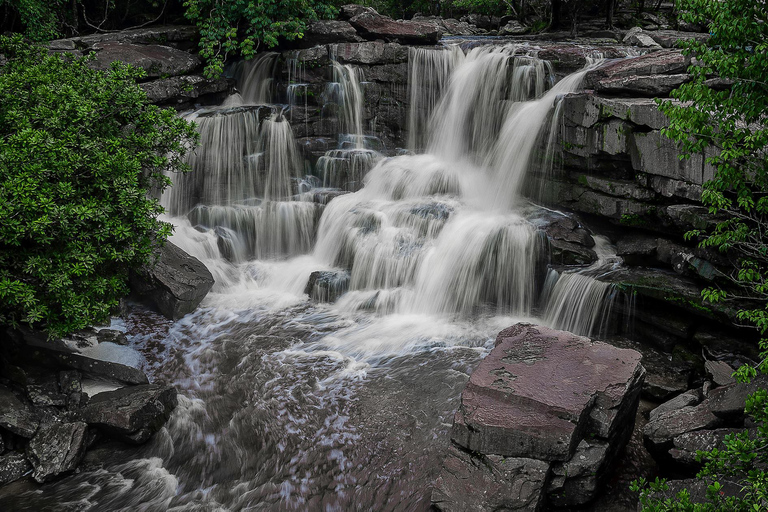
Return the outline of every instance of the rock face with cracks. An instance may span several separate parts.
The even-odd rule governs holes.
[[[433,493],[433,501],[441,510],[464,510],[463,502],[480,497],[490,501],[503,486],[514,488],[514,481],[504,482],[506,471],[495,467],[509,460],[515,460],[514,477],[529,480],[514,505],[503,504],[512,510],[538,510],[543,506],[579,506],[591,501],[596,495],[615,458],[631,434],[645,372],[637,352],[544,327],[521,323],[502,331],[498,336],[495,347],[473,373],[462,395],[452,430],[453,446],[447,457]],[[460,478],[462,489],[459,493],[456,480]]]

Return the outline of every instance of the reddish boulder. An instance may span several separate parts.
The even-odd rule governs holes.
[[[383,39],[387,41],[408,44],[432,45],[437,43],[442,34],[437,25],[428,22],[396,20],[379,14],[374,11],[369,10],[352,17],[349,21],[360,35],[368,39]]]

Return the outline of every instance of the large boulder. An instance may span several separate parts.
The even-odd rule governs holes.
[[[167,46],[159,45],[144,45],[116,42],[108,42],[99,45],[95,58],[90,64],[94,69],[106,71],[110,69],[112,62],[118,61],[141,68],[145,71],[148,78],[153,78],[182,75],[192,72],[201,65],[201,59],[197,55]]]
[[[133,291],[150,300],[155,304],[161,313],[170,319],[176,320],[193,311],[212,288],[214,280],[209,270],[197,259],[186,253],[171,242],[166,242],[157,255],[155,263],[146,266],[130,278]]]
[[[37,430],[40,422],[32,407],[18,397],[7,387],[0,385],[0,427],[20,436],[27,438],[31,438]]]
[[[145,442],[165,424],[177,403],[177,392],[175,387],[150,384],[123,388],[116,390],[96,394],[79,413],[80,418],[85,422],[100,429],[118,439],[134,444],[140,444]]]
[[[165,78],[143,83],[139,86],[147,93],[147,97],[150,102],[159,104],[176,102],[179,103],[190,101],[205,95],[221,93],[227,92],[230,88],[229,82],[225,79],[208,79],[199,75],[190,75]]]
[[[30,442],[27,448],[27,455],[34,468],[33,478],[40,483],[47,481],[56,476],[74,470],[83,458],[86,447],[86,439],[87,425],[81,421],[71,423],[52,423],[42,426],[35,436]]]
[[[432,501],[436,508],[445,512],[458,511],[478,511],[495,510],[518,511],[534,511],[541,510],[544,503],[545,487],[549,472],[549,464],[543,461],[527,458],[512,458],[495,455],[486,455],[471,453],[451,445],[440,475],[434,485]]]
[[[310,22],[301,39],[296,42],[301,46],[307,48],[318,45],[331,44],[343,42],[358,42],[363,40],[357,33],[356,29],[347,21],[341,20],[318,20]]]
[[[587,73],[583,83],[585,88],[594,89],[597,83],[604,79],[635,76],[670,75],[685,73],[690,63],[690,57],[684,56],[680,50],[663,50],[640,56],[611,61],[600,67]]]
[[[713,414],[709,407],[709,400],[705,400],[696,406],[688,406],[675,409],[656,415],[645,427],[643,432],[645,444],[651,454],[662,460],[666,459],[668,450],[672,447],[674,438],[683,434],[701,430],[711,430],[719,427],[725,422]]]
[[[353,17],[348,21],[362,37],[369,39],[383,39],[387,41],[408,44],[414,44],[431,45],[436,44],[442,35],[440,29],[431,22],[395,20],[387,16],[381,15],[370,9]]]

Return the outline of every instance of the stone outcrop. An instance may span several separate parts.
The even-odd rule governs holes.
[[[492,456],[515,459],[509,469],[526,475],[523,480],[531,479],[528,489],[540,485],[542,472],[547,474],[542,489],[546,497],[512,492],[519,509],[533,510],[542,499],[560,506],[579,506],[594,498],[616,455],[627,441],[631,433],[645,371],[640,364],[640,354],[632,350],[622,349],[564,332],[527,324],[519,324],[499,333],[494,349],[474,371],[462,395],[454,420],[451,437],[456,446],[447,459],[432,500],[445,510],[459,510],[468,493],[476,497],[494,495],[506,484],[498,481],[493,469],[498,459],[491,459],[492,466],[484,465],[481,458]],[[462,483],[462,494],[450,485],[465,474],[469,480]]]
[[[131,276],[131,282],[132,290],[139,295],[146,298],[156,305],[159,311],[170,319],[176,320],[193,311],[199,304],[214,284],[214,279],[206,267],[200,261],[186,253],[170,242],[166,242],[159,251],[155,263],[148,265]]]
[[[146,45],[118,42],[104,42],[98,46],[94,61],[90,62],[92,68],[104,71],[109,70],[113,61],[119,61],[143,69],[148,78],[157,78],[167,76],[175,76],[190,73],[199,67],[203,63],[197,55],[167,46],[159,45]]]
[[[356,29],[361,36],[367,39],[383,39],[387,41],[409,44],[420,44],[425,45],[436,44],[441,37],[441,33],[437,26],[429,22],[415,21],[394,20],[386,16],[381,15],[370,9],[356,15],[349,19],[349,23]]]
[[[51,423],[41,427],[35,436],[30,442],[27,448],[27,455],[34,469],[33,478],[40,483],[47,481],[54,477],[74,470],[83,458],[85,451],[87,425],[82,422],[73,422],[71,423]]]
[[[25,438],[31,438],[37,430],[40,422],[39,419],[30,405],[21,399],[9,389],[7,387],[0,385],[0,427]]]

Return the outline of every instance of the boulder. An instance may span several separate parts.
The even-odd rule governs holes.
[[[451,438],[461,446],[480,453],[540,459],[546,461],[568,461],[588,431],[609,439],[633,420],[645,371],[640,364],[640,354],[632,350],[618,348],[561,331],[527,324],[519,324],[500,332],[494,349],[474,371],[461,397],[461,403],[456,413]]]
[[[658,415],[646,425],[643,433],[646,446],[655,457],[665,458],[667,450],[671,447],[674,438],[685,433],[701,430],[707,430],[717,428],[723,424],[723,420],[712,413],[709,407],[709,400],[704,400],[700,405],[679,408]]]
[[[366,7],[361,5],[355,4],[345,4],[339,9],[339,13],[338,18],[341,20],[349,20],[358,15],[365,13],[378,14],[376,10],[370,7]]]
[[[636,96],[661,97],[667,97],[675,89],[681,85],[691,80],[690,74],[675,74],[673,75],[656,75],[613,77],[600,80],[594,87],[595,91],[605,94],[620,94]]]
[[[653,48],[660,49],[661,47],[648,33],[644,32],[642,28],[638,27],[634,27],[628,31],[622,41],[626,44],[648,48]]]
[[[590,249],[578,244],[556,239],[549,239],[550,262],[557,265],[589,265],[597,261],[598,257],[594,250]]]
[[[297,43],[304,47],[309,48],[318,45],[332,44],[344,42],[359,42],[363,40],[357,33],[356,29],[347,21],[341,20],[317,20],[310,22],[301,39],[297,40]]]
[[[459,21],[455,19],[450,18],[443,20],[443,26],[445,31],[444,35],[465,36],[469,36],[477,34],[477,29],[473,26],[466,22]]]
[[[82,354],[49,351],[48,355],[57,361],[61,365],[83,372],[95,377],[104,377],[110,380],[131,384],[142,384],[149,383],[146,374],[141,370],[132,366],[116,362],[93,358]],[[36,349],[41,351],[45,349]]]
[[[52,423],[42,426],[27,447],[27,455],[34,468],[33,478],[38,482],[42,483],[49,480],[58,475],[74,470],[81,461],[86,449],[85,443],[87,426],[84,422],[74,422],[72,423]]]
[[[349,19],[349,23],[353,26],[362,37],[369,39],[383,39],[390,42],[397,42],[405,44],[435,45],[441,37],[441,32],[434,24],[427,22],[396,20],[379,14],[372,10],[369,10],[358,14]]]
[[[107,42],[99,45],[95,58],[89,65],[95,69],[105,71],[110,69],[112,62],[118,61],[141,68],[145,71],[148,78],[153,78],[182,75],[192,72],[201,65],[202,61],[197,55],[167,46],[157,45],[144,45],[116,42]]]
[[[11,452],[0,456],[0,486],[4,485],[19,479],[33,469],[32,466],[26,456],[22,453],[15,452]]]
[[[650,411],[649,417],[650,421],[654,421],[660,417],[667,414],[687,407],[691,407],[699,405],[703,399],[701,390],[697,389],[693,389],[680,394],[677,396],[667,401]]]
[[[723,441],[727,435],[743,432],[743,429],[725,428],[711,430],[702,430],[681,434],[673,439],[673,446],[669,451],[669,455],[676,465],[683,469],[691,471],[698,471],[703,465],[695,459],[697,451],[710,451],[716,448],[722,448]]]
[[[724,386],[736,383],[736,379],[732,376],[735,370],[726,362],[722,361],[707,360],[705,363],[705,370],[707,374],[717,386]]]
[[[588,89],[594,89],[597,83],[604,79],[624,77],[662,75],[669,75],[685,73],[690,63],[690,58],[685,56],[678,50],[662,50],[637,57],[622,59],[608,62],[602,66],[587,73],[584,79],[583,86]]]
[[[171,386],[149,384],[122,388],[117,390],[99,393],[92,397],[88,404],[78,412],[81,420],[119,439],[134,444],[141,444],[145,442],[164,425],[177,403],[177,390]]]
[[[208,79],[199,75],[187,75],[160,79],[140,84],[140,87],[145,91],[150,102],[159,104],[175,102],[179,103],[196,99],[203,95],[227,92],[230,88],[229,82],[225,79]]]
[[[766,377],[759,376],[749,383],[737,383],[717,388],[712,390],[709,395],[709,409],[716,417],[731,421],[741,421],[744,416],[744,410],[747,397],[759,389],[766,387]]]
[[[345,270],[339,270],[337,271],[316,271],[311,273],[307,284],[304,293],[310,296],[311,299],[321,302],[334,302],[348,290],[351,276],[349,272]]]
[[[499,29],[499,36],[511,36],[522,35],[528,32],[529,28],[514,20],[511,20],[504,26]]]
[[[599,484],[605,479],[605,473],[614,457],[609,456],[608,450],[612,448],[608,442],[599,440],[582,440],[579,445],[573,458],[566,462],[557,462],[552,464],[552,475],[547,487],[548,506],[560,508],[580,506],[589,503],[597,494],[599,490]]]
[[[342,43],[334,46],[335,57],[339,62],[352,64],[377,65],[403,63],[408,62],[408,47],[395,43],[385,43],[374,41],[361,43]]]
[[[32,438],[38,428],[40,422],[32,407],[28,404],[20,399],[7,387],[0,385],[0,427],[1,427],[17,435],[27,438]]]
[[[512,458],[495,455],[485,455],[468,452],[454,445],[451,445],[439,476],[434,485],[432,501],[436,508],[445,512],[460,511],[504,510],[511,511],[536,511],[542,509],[544,502],[544,492],[549,470],[549,464],[543,461],[527,458]]]
[[[646,33],[663,48],[670,48],[679,47],[682,42],[693,40],[701,42],[705,42],[709,39],[710,35],[706,33],[685,32],[672,30],[657,30]]]
[[[206,267],[197,259],[186,253],[168,240],[159,251],[155,263],[146,266],[131,276],[131,283],[133,291],[153,302],[162,314],[172,320],[176,320],[193,311],[207,294],[214,284],[214,279]]]
[[[100,43],[114,42],[140,44],[166,44],[171,45],[176,43],[193,42],[199,39],[199,34],[196,26],[182,25],[162,25],[153,27],[94,34],[66,39],[56,40],[49,43],[49,48],[56,50],[66,50],[78,48],[89,48]]]

